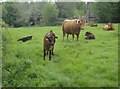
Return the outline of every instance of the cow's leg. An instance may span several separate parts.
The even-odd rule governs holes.
[[[67,33],[67,41],[68,39],[69,33],[68,35]]]
[[[44,58],[43,58],[45,61],[46,52],[45,48],[44,50]]]
[[[46,53],[48,56],[48,51]]]
[[[51,62],[51,49],[49,52],[49,59]]]
[[[79,34],[76,34],[77,38],[77,40],[78,42]]]
[[[54,48],[51,50],[51,54],[54,55],[54,54],[53,50]]]
[[[63,33],[63,39],[64,41],[65,34],[64,30]]]
[[[72,34],[73,42],[74,40],[74,34]]]

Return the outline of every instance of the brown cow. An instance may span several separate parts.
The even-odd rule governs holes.
[[[71,36],[71,33],[74,41],[74,33],[77,37],[77,41],[78,41],[78,37],[79,37],[80,30],[82,30],[84,25],[86,21],[82,19],[79,20],[76,19],[72,20],[65,20],[62,25],[63,37],[63,41],[65,36],[67,33],[67,40],[68,38],[69,33]]]
[[[111,23],[107,23],[106,26],[103,27],[103,30],[107,31],[112,30],[114,30],[113,24]]]
[[[55,36],[55,34],[51,31],[47,33],[44,38],[44,59],[45,61],[45,56],[48,55],[49,52],[49,60],[51,60],[51,53],[53,56],[53,52],[55,41],[55,39],[59,37]]]

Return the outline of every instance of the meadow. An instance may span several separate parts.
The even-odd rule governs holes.
[[[68,39],[67,41],[66,36],[64,41],[62,41],[62,33],[61,26],[36,27],[31,27],[11,28],[3,29],[2,32],[2,56],[3,54],[2,61],[2,85],[5,87],[10,87],[14,86],[21,87],[117,87],[118,85],[118,24],[115,24],[115,31],[106,31],[102,30],[102,27],[106,24],[98,24],[98,26],[96,27],[92,27],[86,26],[85,29],[80,32],[79,40],[77,43],[76,39],[76,35],[73,42],[72,37],[70,34]],[[59,37],[56,41],[54,52],[55,54],[56,55],[52,56],[52,60],[51,62],[47,56],[45,61],[44,59],[43,61],[43,39],[45,34],[51,30]],[[85,33],[86,31],[90,31],[90,32],[94,33],[96,39],[94,40],[85,40]],[[32,35],[33,39],[29,41],[25,42],[17,42],[17,39],[28,35]]]

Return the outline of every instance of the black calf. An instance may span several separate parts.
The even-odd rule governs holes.
[[[88,36],[84,39],[92,40],[90,39],[95,39],[95,35],[94,37],[93,33],[89,32],[87,32],[86,31],[85,36]]]
[[[26,42],[27,41],[32,39],[32,36],[26,36],[28,37],[24,37],[17,40],[18,41]]]

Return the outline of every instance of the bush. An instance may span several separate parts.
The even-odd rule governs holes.
[[[8,23],[7,25],[3,20],[1,23],[0,21],[0,27],[4,28],[8,27]]]
[[[55,25],[55,24],[57,20],[58,15],[58,11],[54,5],[49,3],[46,3],[43,9],[42,13],[43,17],[43,21],[45,25]]]

